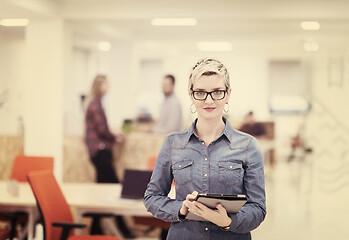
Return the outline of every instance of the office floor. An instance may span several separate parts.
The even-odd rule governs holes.
[[[349,239],[349,234],[346,230],[346,224],[349,211],[346,203],[349,187],[345,187],[339,192],[330,194],[334,194],[344,200],[331,201],[331,196],[327,199],[322,196],[329,195],[318,190],[316,172],[317,167],[314,163],[311,155],[307,156],[304,160],[297,158],[289,162],[285,159],[280,159],[273,170],[265,166],[266,182],[267,206],[267,217],[260,227],[253,231],[252,234],[254,240],[295,240],[316,240],[339,239]],[[155,240],[158,238],[137,238],[137,240]]]
[[[265,180],[267,200],[267,215],[265,221],[256,230],[252,232],[253,239],[258,240],[276,240],[280,239],[287,240],[291,239],[304,240],[311,239],[311,222],[310,205],[311,181],[312,177],[311,172],[311,166],[309,162],[295,160],[290,162],[284,161],[279,161],[276,166],[275,169],[271,170],[266,167],[266,176]]]
[[[285,159],[279,159],[274,169],[270,169],[267,165],[265,168],[266,180],[267,208],[268,213],[265,220],[260,227],[253,231],[252,234],[254,240],[277,240],[281,239],[286,240],[316,240],[339,239],[349,239],[349,235],[346,229],[347,216],[349,213],[345,198],[348,192],[341,192],[342,201],[336,201],[333,205],[327,206],[332,203],[321,196],[324,196],[317,192],[316,179],[314,176],[314,165],[310,156],[302,160],[299,159],[289,162]],[[160,232],[156,230],[149,234],[135,239],[139,240],[157,240],[157,234]],[[138,231],[138,236],[144,235]],[[323,211],[326,207],[331,209]],[[345,191],[349,190],[346,186]]]
[[[265,179],[267,199],[267,217],[260,227],[253,231],[252,234],[254,240],[295,240],[306,240],[311,239],[311,233],[310,229],[311,221],[311,215],[309,211],[309,200],[311,188],[311,174],[309,174],[311,167],[308,161],[301,162],[297,160],[289,162],[285,160],[277,163],[274,169],[269,169],[268,166],[265,167],[266,179]],[[158,238],[137,238],[137,240],[154,240]]]

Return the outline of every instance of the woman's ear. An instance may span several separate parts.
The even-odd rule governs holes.
[[[226,103],[230,102],[229,101],[231,92],[231,88],[230,88],[227,90]]]
[[[188,91],[188,94],[192,103],[194,103],[194,100],[192,96],[192,92],[190,91]]]

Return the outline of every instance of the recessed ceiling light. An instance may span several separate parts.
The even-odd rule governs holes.
[[[302,29],[305,30],[318,30],[320,29],[320,25],[319,22],[313,21],[303,21],[301,24]]]
[[[106,41],[101,41],[103,42],[99,42],[97,45],[97,48],[101,51],[107,52],[110,51],[111,47],[111,44],[110,43]]]
[[[197,19],[193,18],[155,18],[151,20],[151,24],[155,26],[193,26],[197,25]]]
[[[29,20],[27,19],[1,19],[0,21],[0,25],[9,27],[16,26],[27,26],[29,22]]]
[[[197,48],[201,51],[231,51],[232,49],[232,44],[229,42],[223,41],[219,41],[215,42],[203,41],[205,42],[201,42],[197,43]]]

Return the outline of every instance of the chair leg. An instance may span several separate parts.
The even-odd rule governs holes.
[[[100,219],[101,221],[100,217],[96,216],[95,215],[92,219],[92,223],[90,229],[90,235],[101,235],[103,234],[101,228],[100,223]]]
[[[168,233],[169,229],[162,228],[161,233],[161,240],[166,240],[167,238]]]
[[[13,240],[17,235],[17,228],[16,230],[17,224],[17,218],[15,217],[14,216],[11,220],[11,225],[10,236],[10,240]]]

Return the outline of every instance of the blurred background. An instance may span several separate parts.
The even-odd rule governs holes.
[[[349,100],[349,1],[341,0],[277,0],[164,1],[86,0],[1,0],[0,5],[0,179],[8,179],[13,158],[18,153],[55,156],[55,177],[64,182],[94,182],[94,174],[83,139],[85,126],[81,100],[88,94],[92,81],[97,74],[105,74],[109,80],[109,90],[103,101],[111,131],[125,131],[127,141],[114,147],[117,169],[120,176],[125,167],[145,168],[148,157],[156,155],[162,143],[163,136],[148,133],[158,118],[162,99],[162,77],[172,73],[176,78],[175,92],[181,103],[183,112],[183,129],[188,128],[196,116],[190,112],[190,100],[187,90],[189,73],[196,61],[203,57],[212,57],[222,60],[230,74],[232,90],[227,118],[237,129],[249,111],[253,111],[256,121],[266,125],[269,133],[267,147],[263,151],[265,166],[268,214],[261,226],[253,232],[254,239],[349,239],[346,225],[349,208],[346,202],[349,194],[349,111],[346,105]]]

